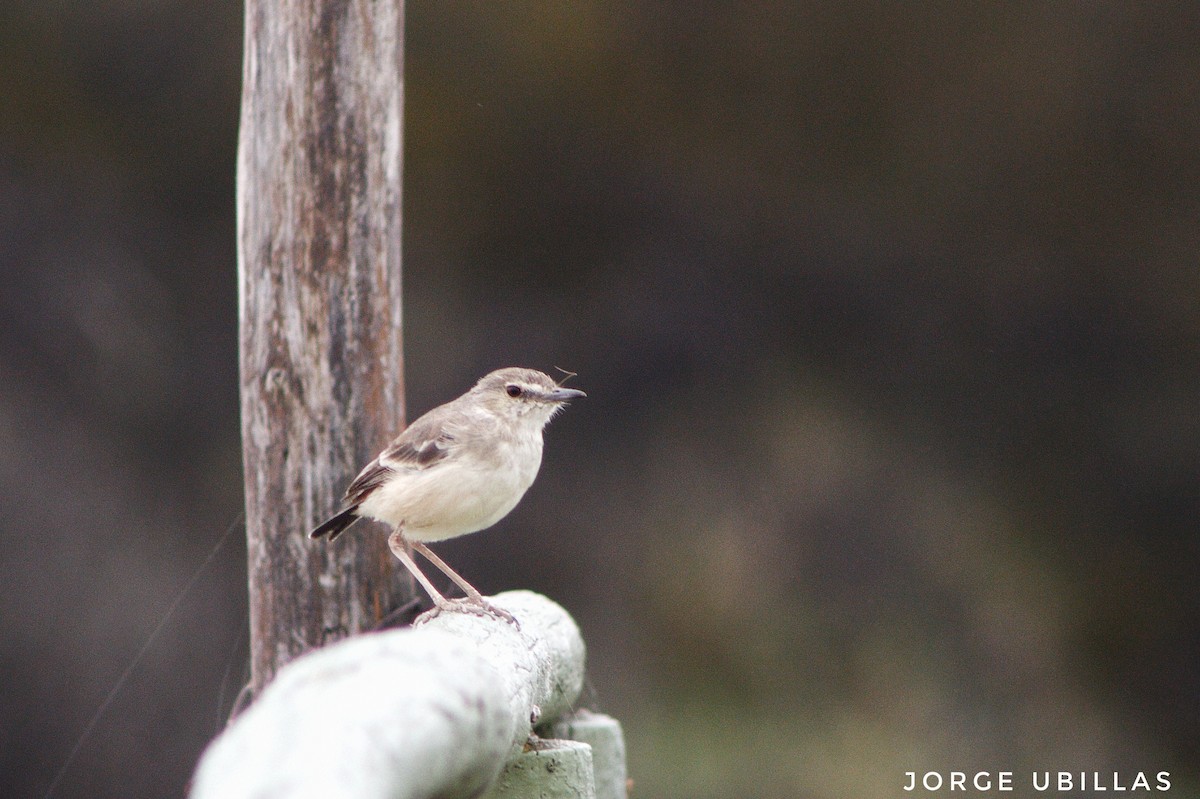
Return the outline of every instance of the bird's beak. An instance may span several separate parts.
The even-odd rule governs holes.
[[[568,388],[559,388],[545,395],[546,400],[554,402],[564,402],[573,399],[587,397],[586,393],[580,390]]]

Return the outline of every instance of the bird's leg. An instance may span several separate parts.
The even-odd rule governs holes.
[[[421,542],[411,541],[411,546],[445,574],[461,588],[473,602],[481,604],[483,600],[482,594],[453,570],[427,546]]]
[[[470,603],[492,615],[514,624],[519,629],[520,625],[512,614],[488,601],[483,597],[481,593],[453,570],[425,544],[419,541],[410,541],[411,546],[445,574],[467,594],[467,598]]]
[[[398,526],[389,537],[388,541],[389,547],[393,553],[417,580],[430,596],[436,607],[440,609],[452,604],[439,592],[421,571],[409,552],[409,542],[404,538],[402,528]]]

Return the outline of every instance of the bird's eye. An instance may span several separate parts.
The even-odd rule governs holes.
[[[510,384],[506,386],[506,393],[511,397],[515,398],[521,396],[523,392],[522,388],[519,386],[514,384]]]

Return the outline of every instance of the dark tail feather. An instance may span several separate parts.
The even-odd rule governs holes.
[[[333,540],[344,530],[358,520],[359,516],[357,515],[358,505],[356,504],[342,511],[324,522],[313,530],[308,536],[313,539],[318,539],[328,535],[329,540]]]

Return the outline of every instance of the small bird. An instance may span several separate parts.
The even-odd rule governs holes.
[[[583,391],[562,387],[546,374],[532,369],[511,367],[495,371],[481,378],[467,393],[424,414],[411,424],[359,473],[345,493],[342,510],[315,528],[309,537],[333,539],[360,518],[370,517],[394,527],[388,541],[392,552],[427,591],[435,604],[432,614],[451,609],[490,614],[517,623],[510,613],[494,606],[428,548],[425,542],[439,541],[486,529],[511,512],[538,474],[543,450],[543,428],[572,399],[586,397]],[[467,594],[466,599],[447,600],[419,569],[410,552],[415,549],[449,577]]]

